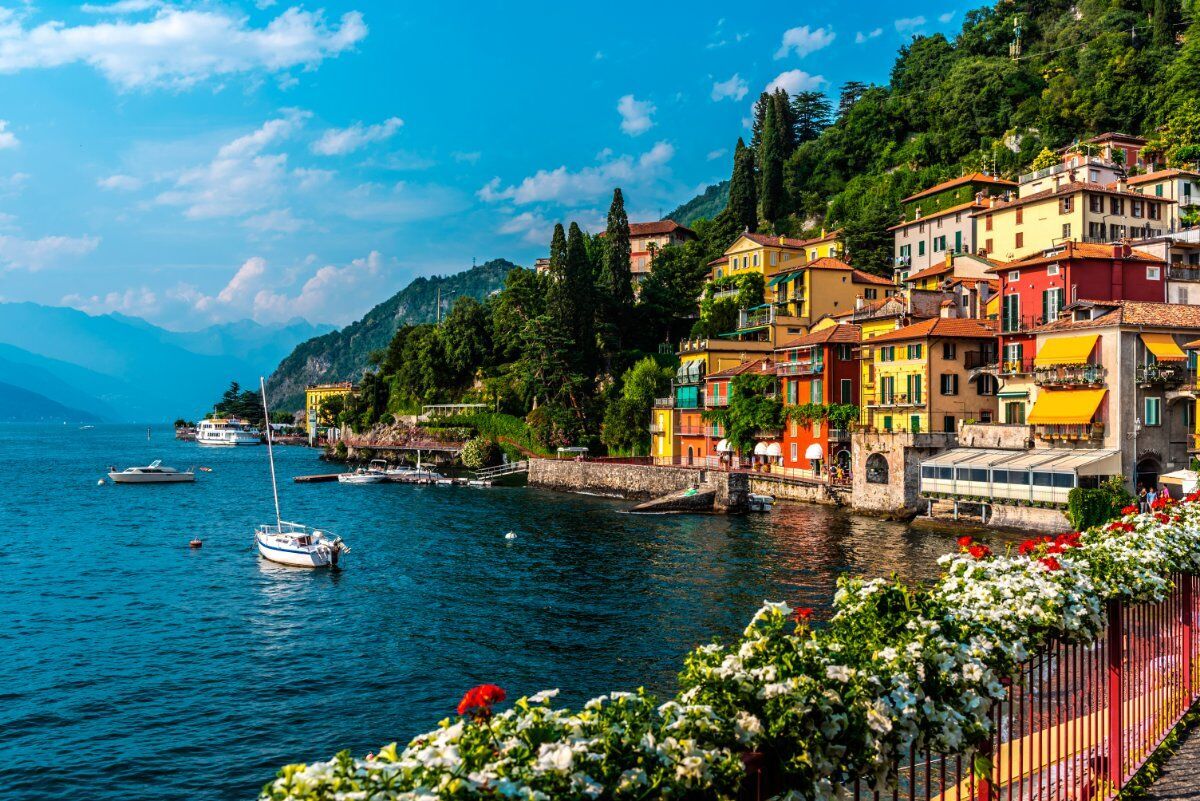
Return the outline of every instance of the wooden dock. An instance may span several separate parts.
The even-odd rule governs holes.
[[[338,480],[338,473],[331,474],[301,475],[293,477],[294,482],[299,483],[310,483],[333,482]]]

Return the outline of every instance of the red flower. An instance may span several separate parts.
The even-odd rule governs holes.
[[[807,607],[802,607],[794,610],[792,617],[798,623],[807,621],[811,618],[813,610]]]
[[[1057,571],[1061,569],[1061,565],[1054,556],[1048,556],[1039,560],[1040,563],[1050,571]]]
[[[1053,541],[1062,548],[1068,548],[1081,547],[1081,533],[1077,531],[1058,535]]]
[[[1114,532],[1132,532],[1134,528],[1133,524],[1127,522],[1118,521],[1111,523],[1107,526],[1107,530]]]
[[[1046,548],[1046,554],[1061,554],[1064,550],[1064,546],[1056,542],[1049,544]]]
[[[1170,522],[1170,517],[1166,514],[1161,512],[1157,512],[1154,516],[1157,522],[1164,525]]]
[[[977,560],[985,558],[992,555],[992,551],[987,546],[981,545],[973,545],[968,548],[968,553]]]
[[[967,549],[971,547],[973,543],[973,538],[969,535],[965,535],[957,538],[957,543],[960,548]]]
[[[1194,492],[1187,495],[1184,500],[1188,502],[1195,502],[1200,499],[1200,492]]]
[[[1158,497],[1151,505],[1151,509],[1158,510],[1164,508],[1171,504],[1171,499],[1166,497]]]
[[[1137,505],[1129,505],[1122,508],[1121,513],[1124,515],[1136,514],[1138,511]]]
[[[487,718],[491,713],[491,709],[494,704],[505,700],[506,694],[504,690],[495,684],[483,684],[469,690],[460,702],[457,708],[458,715],[481,718]]]
[[[1025,540],[1018,548],[1018,553],[1022,555],[1029,555],[1033,553],[1044,544],[1051,542],[1050,537],[1044,535]]]

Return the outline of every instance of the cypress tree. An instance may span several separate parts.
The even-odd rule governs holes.
[[[776,102],[769,102],[763,126],[762,143],[758,151],[758,162],[761,170],[760,183],[760,193],[762,217],[772,224],[785,216],[783,168],[784,157],[780,131],[780,122]]]
[[[781,87],[777,89],[772,98],[775,111],[775,120],[784,161],[791,155],[796,145],[796,137],[795,132],[796,120],[787,91]]]
[[[770,94],[764,91],[760,95],[753,107],[752,130],[752,134],[750,148],[756,152],[760,149],[767,110],[771,102],[771,98]]]
[[[607,219],[607,226],[604,239],[599,282],[613,302],[615,311],[620,314],[634,303],[631,264],[630,228],[621,188],[615,188]]]
[[[736,222],[738,234],[745,230],[756,231],[758,219],[758,202],[756,182],[754,171],[754,152],[745,146],[743,140],[739,138],[735,149],[733,170],[730,182],[728,209]]]
[[[844,118],[851,108],[866,91],[868,87],[864,83],[857,81],[850,81],[843,84],[840,91],[837,114],[838,119]]]
[[[550,245],[549,258],[550,275],[557,279],[561,279],[563,274],[566,251],[566,236],[562,223],[556,223],[554,228]]]

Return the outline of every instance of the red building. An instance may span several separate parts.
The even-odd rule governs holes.
[[[861,340],[861,329],[858,325],[840,324],[827,327],[793,340],[777,349],[775,367],[785,408],[816,404],[857,404],[859,396],[860,366],[853,352]],[[828,419],[818,418],[807,422],[787,420],[782,439],[782,466],[794,470],[811,471],[815,478],[828,478],[830,465],[834,465],[848,471],[850,464],[849,430],[833,428]]]
[[[1081,299],[1103,301],[1124,300],[1166,302],[1166,263],[1150,254],[1132,249],[1126,244],[1097,244],[1068,241],[1038,253],[989,269],[1000,278],[1000,354],[1002,373],[1023,372],[1034,356],[1034,336],[1029,332],[1035,327],[1057,320],[1062,309],[1067,305]]]
[[[778,464],[782,451],[777,432],[761,432],[761,437],[753,453],[735,453],[724,437],[724,431],[719,424],[711,422],[701,422],[700,436],[680,440],[681,453],[687,453],[689,448],[695,448],[697,453],[704,452],[706,464],[734,468]],[[767,358],[743,362],[733,367],[707,376],[704,396],[706,408],[710,410],[727,407],[729,403],[732,384],[736,377],[747,374],[764,374],[774,376],[776,372],[773,359]],[[772,387],[769,394],[774,394],[776,388]]]

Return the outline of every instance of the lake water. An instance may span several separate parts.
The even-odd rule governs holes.
[[[530,489],[293,484],[292,475],[330,471],[313,450],[288,446],[277,450],[284,517],[339,532],[354,549],[339,572],[290,570],[261,561],[252,547],[252,529],[273,517],[265,448],[215,450],[175,441],[170,429],[129,426],[0,426],[0,513],[5,537],[0,547],[0,755],[0,797],[52,799],[251,799],[282,763],[325,758],[344,747],[362,753],[432,728],[474,683],[496,682],[515,696],[558,686],[561,702],[573,705],[608,690],[644,687],[670,694],[681,655],[699,643],[735,636],[765,598],[826,610],[839,574],[933,576],[936,556],[953,548],[952,537],[806,505],[782,505],[761,516],[631,516],[624,502]],[[141,465],[159,457],[176,468],[209,465],[192,486],[96,486],[107,465]],[[203,549],[188,549],[192,537],[203,538]]]

